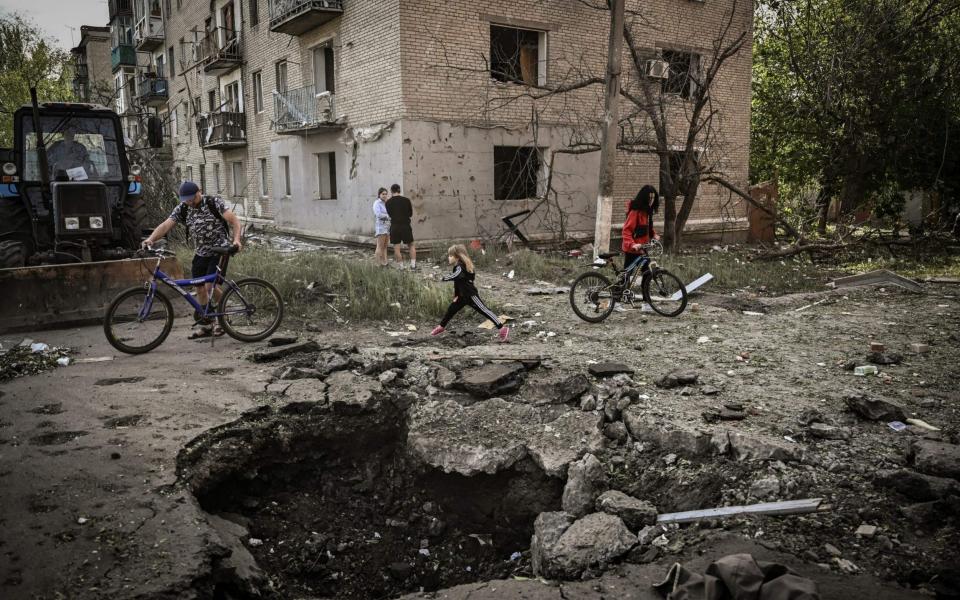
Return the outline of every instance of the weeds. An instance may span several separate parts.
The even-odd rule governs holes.
[[[469,252],[477,270],[494,274],[507,273],[512,270],[515,278],[526,280],[541,280],[564,284],[587,266],[586,262],[557,253],[540,252],[523,249],[509,252],[503,246],[492,246],[481,250],[469,248]],[[437,242],[431,246],[431,260],[442,267],[447,265],[447,248],[452,244],[443,242]]]
[[[290,254],[281,254],[267,249],[247,246],[244,251],[230,259],[229,276],[234,279],[250,276],[260,277],[274,284],[282,295],[290,316],[305,318],[340,318],[354,321],[388,319],[435,319],[442,315],[449,301],[449,291],[414,274],[377,266],[371,261],[352,259],[337,255],[318,252],[301,252]]]

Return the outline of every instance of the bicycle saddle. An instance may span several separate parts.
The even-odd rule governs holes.
[[[238,252],[238,248],[232,245],[223,247],[211,248],[211,252],[217,255],[233,255]]]

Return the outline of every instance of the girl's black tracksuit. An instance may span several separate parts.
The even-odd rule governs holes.
[[[452,273],[443,277],[442,281],[453,281],[455,290],[455,298],[441,321],[440,325],[445,327],[448,323],[462,308],[469,306],[494,323],[495,328],[499,329],[503,327],[503,323],[499,319],[482,301],[474,284],[475,273],[469,272],[462,261],[458,261]]]

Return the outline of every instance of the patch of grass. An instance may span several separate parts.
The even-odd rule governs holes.
[[[686,284],[707,273],[711,273],[714,277],[706,291],[728,291],[746,289],[765,292],[772,295],[823,290],[826,283],[840,274],[837,270],[816,265],[801,256],[769,261],[750,260],[746,252],[729,252],[699,251],[699,252],[664,255],[658,261],[663,267],[677,275]]]
[[[491,246],[482,251],[468,248],[477,270],[498,275],[513,270],[515,278],[532,281],[541,280],[561,284],[571,279],[581,270],[585,269],[589,264],[583,260],[569,257],[562,253],[546,251],[534,251],[523,248],[509,253],[504,246]],[[443,268],[448,268],[446,249],[452,244],[443,242],[437,242],[431,246],[431,260]]]
[[[283,297],[289,315],[294,318],[333,318],[337,316],[354,321],[390,319],[435,319],[442,315],[450,299],[449,290],[430,282],[425,282],[416,274],[376,266],[372,261],[351,259],[331,253],[315,252],[303,252],[283,254],[267,249],[247,246],[242,252],[231,259],[228,275],[234,279],[250,276],[259,277],[275,285]],[[182,260],[188,260],[193,255],[189,251],[178,253]]]

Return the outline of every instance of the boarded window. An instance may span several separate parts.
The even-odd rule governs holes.
[[[317,172],[317,184],[318,186],[317,199],[337,199],[336,165],[335,154],[334,152],[316,154]]]
[[[540,81],[541,32],[491,25],[490,30],[490,65],[491,77],[499,81],[520,83],[530,85],[537,85]]]
[[[675,94],[685,99],[690,99],[695,89],[695,79],[699,65],[699,56],[688,52],[664,50],[662,54],[663,59],[669,66],[669,76],[662,80],[662,89],[664,93]]]
[[[495,200],[505,200],[534,198],[538,196],[538,184],[541,168],[540,151],[534,147],[502,146],[494,146],[494,176]]]

